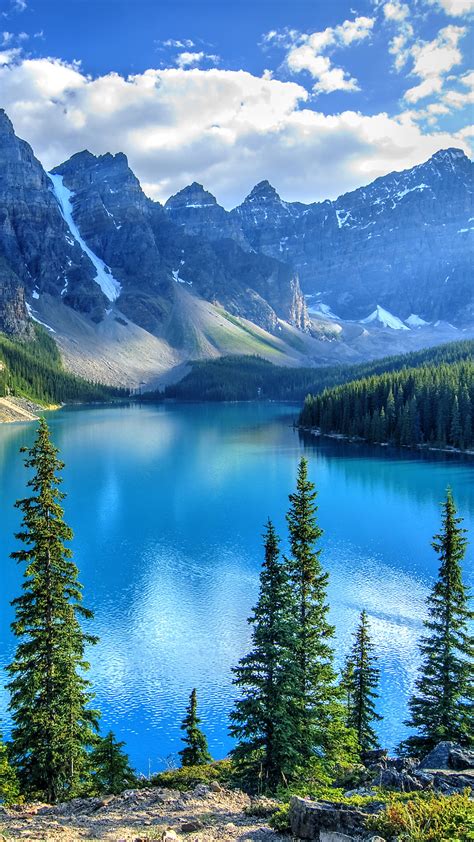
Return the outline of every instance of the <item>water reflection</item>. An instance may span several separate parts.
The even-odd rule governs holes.
[[[282,537],[286,537],[285,513],[299,457],[303,451],[310,460],[310,475],[318,485],[319,517],[324,530],[324,562],[330,572],[331,616],[337,628],[338,659],[340,663],[362,606],[369,612],[382,672],[382,741],[392,747],[403,735],[406,700],[417,667],[416,641],[420,633],[426,594],[438,566],[429,541],[439,525],[438,503],[449,481],[468,527],[472,529],[474,505],[473,465],[454,460],[418,457],[301,436],[291,425],[296,411],[287,405],[260,405],[127,407],[60,412],[49,416],[54,436],[65,462],[66,517],[75,530],[74,551],[84,585],[86,603],[95,610],[94,630],[100,635],[101,643],[90,652],[92,675],[105,730],[111,726],[126,743],[138,769],[158,768],[164,757],[179,750],[179,724],[191,687],[199,687],[202,716],[215,756],[223,756],[230,747],[226,726],[233,695],[231,667],[246,650],[250,634],[246,619],[256,598],[261,557],[261,531],[269,514]],[[8,626],[12,613],[6,602],[18,593],[19,572],[8,557],[19,518],[11,503],[24,494],[26,473],[17,454],[20,445],[30,443],[35,429],[25,425],[0,428],[1,492],[0,548],[4,590],[0,634],[3,664],[12,656],[12,641]],[[6,695],[2,693],[0,716],[5,719]],[[472,550],[467,573],[472,582]]]

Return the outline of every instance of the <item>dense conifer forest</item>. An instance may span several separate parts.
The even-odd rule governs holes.
[[[242,357],[238,356],[224,357],[210,361],[193,362],[191,371],[179,382],[166,388],[166,397],[189,401],[238,401],[262,399],[284,400],[301,402],[309,394],[317,394],[329,387],[387,372],[397,371],[406,367],[415,368],[429,364],[437,365],[474,358],[474,340],[451,343],[419,351],[355,365],[337,365],[314,368],[292,368],[277,366],[259,357],[254,356]]]
[[[474,362],[472,358],[452,362],[443,357],[434,363],[359,379],[346,384],[327,389],[322,394],[307,396],[298,421],[303,427],[316,427],[326,433],[335,432],[351,437],[359,437],[371,442],[388,442],[398,445],[414,446],[424,444],[440,447],[449,446],[463,450],[471,449],[474,443],[473,413],[474,409]]]
[[[35,339],[30,341],[15,340],[0,334],[0,396],[12,395],[27,398],[45,405],[76,401],[87,402],[100,401],[125,395],[124,391],[96,383],[89,382],[67,371],[63,367],[59,351],[55,342],[41,326],[35,325]]]

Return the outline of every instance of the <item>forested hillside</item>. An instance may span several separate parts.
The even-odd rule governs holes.
[[[406,367],[416,368],[428,364],[436,365],[474,358],[474,340],[458,342],[356,365],[342,365],[314,368],[291,368],[274,365],[259,357],[222,357],[216,360],[193,363],[191,371],[178,383],[169,386],[166,390],[166,397],[194,401],[199,400],[212,401],[269,399],[302,401],[307,394],[319,394],[326,388],[358,379],[402,369]]]
[[[13,395],[28,398],[43,404],[55,404],[74,401],[98,401],[120,396],[125,393],[101,384],[91,383],[64,370],[59,352],[55,342],[40,325],[35,325],[35,339],[31,341],[12,340],[0,333],[0,396]]]
[[[430,364],[403,369],[361,379],[326,390],[321,395],[307,395],[299,420],[302,426],[320,428],[322,432],[335,432],[350,436],[356,436],[372,442],[387,442],[409,446],[428,444],[439,447],[450,446],[461,449],[471,449],[474,444],[473,412],[474,406],[474,361],[471,353],[468,357],[450,363],[448,354]]]

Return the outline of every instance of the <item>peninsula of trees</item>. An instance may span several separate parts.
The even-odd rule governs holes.
[[[323,433],[335,433],[379,443],[387,442],[399,446],[429,445],[438,448],[451,447],[461,450],[470,450],[474,445],[474,362],[472,358],[452,362],[440,362],[415,368],[407,368],[353,381],[344,385],[326,389],[319,395],[307,395],[298,423],[303,427],[317,428]]]

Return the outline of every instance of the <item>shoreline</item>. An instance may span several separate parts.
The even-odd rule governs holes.
[[[389,442],[372,442],[358,436],[351,436],[340,433],[332,432],[322,432],[320,428],[314,427],[306,427],[296,424],[295,428],[316,437],[328,438],[353,444],[364,444],[370,446],[389,448],[393,448],[396,450],[420,451],[426,453],[436,453],[440,454],[444,453],[469,458],[474,458],[474,450],[462,450],[453,446],[437,447],[427,444],[403,445],[399,445]]]
[[[60,409],[62,405],[53,405],[43,406],[28,399],[10,395],[0,397],[0,424],[28,422],[37,421],[43,412]]]

